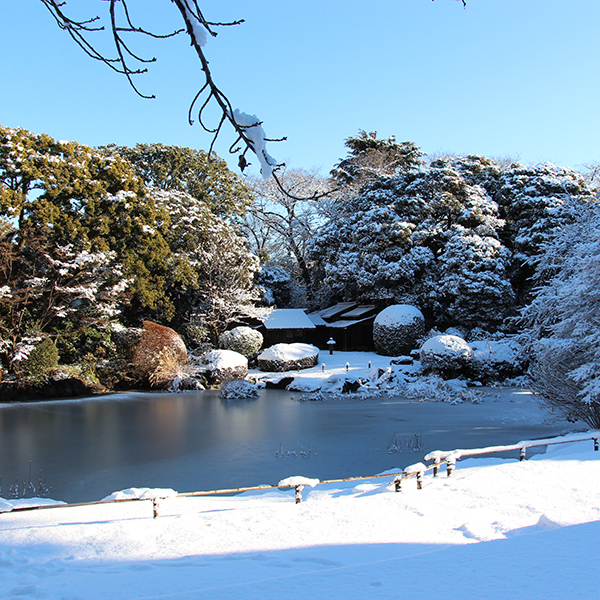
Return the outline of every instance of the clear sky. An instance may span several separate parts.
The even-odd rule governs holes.
[[[269,153],[295,167],[320,167],[325,175],[345,153],[343,140],[360,129],[415,142],[426,152],[478,153],[493,157],[510,157],[529,164],[547,160],[573,168],[600,159],[600,0],[467,0],[467,8],[450,0],[203,0],[199,2],[208,20],[246,19],[244,24],[222,30],[205,48],[215,79],[235,107],[262,118],[268,137],[288,136],[287,142],[269,145]],[[124,78],[86,56],[58,27],[40,0],[0,0],[0,59],[3,71],[0,92],[0,123],[91,145],[155,142],[208,149],[211,136],[187,122],[188,106],[202,81],[197,61],[185,37],[166,41],[132,40],[132,47],[145,56],[156,56],[159,61],[137,80],[143,92],[156,94],[157,100],[144,100],[135,95]],[[177,8],[168,0],[129,0],[133,21],[163,33],[179,25]],[[64,11],[78,17],[107,14],[108,4],[99,0],[68,0]],[[228,129],[215,149],[224,159],[234,138]],[[97,34],[102,43],[109,44],[108,34]]]

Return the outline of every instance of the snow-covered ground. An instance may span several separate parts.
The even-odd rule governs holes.
[[[452,478],[427,476],[420,491],[413,480],[406,482],[401,493],[393,492],[385,478],[304,488],[302,504],[294,504],[294,490],[253,491],[233,497],[168,498],[160,503],[160,518],[152,519],[152,503],[148,501],[0,513],[0,598],[103,599],[268,599],[273,598],[382,599],[566,600],[599,598],[600,574],[596,566],[600,536],[600,452],[594,452],[592,441],[551,446],[546,453],[522,462],[492,458],[461,461]]]
[[[335,351],[332,355],[327,351],[320,351],[318,365],[307,369],[277,373],[265,373],[258,370],[249,370],[249,376],[255,378],[259,381],[278,381],[283,378],[294,377],[294,389],[298,391],[313,391],[321,389],[325,382],[329,382],[328,391],[334,391],[346,379],[375,379],[378,369],[387,370],[390,366],[391,357],[379,355],[373,352],[341,352]],[[419,362],[411,366],[404,365],[395,369],[407,373],[413,372],[419,369]],[[295,357],[290,353],[290,359]]]

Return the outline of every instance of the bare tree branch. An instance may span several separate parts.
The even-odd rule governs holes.
[[[61,29],[65,30],[88,56],[105,64],[117,73],[125,75],[132,89],[142,98],[151,99],[156,96],[142,93],[133,77],[147,72],[147,64],[155,62],[155,57],[145,58],[134,51],[125,38],[130,34],[140,34],[153,38],[162,39],[172,37],[184,32],[188,34],[192,46],[200,62],[205,81],[191,102],[188,113],[189,125],[194,123],[194,112],[199,125],[212,136],[209,153],[213,151],[214,146],[226,123],[232,127],[237,137],[229,149],[230,154],[239,154],[238,164],[242,172],[250,163],[247,158],[248,150],[257,156],[264,177],[273,176],[283,195],[289,195],[276,172],[286,165],[279,164],[267,154],[265,147],[266,141],[281,141],[287,138],[275,140],[265,137],[260,119],[234,110],[229,99],[216,84],[203,49],[209,38],[218,36],[215,28],[233,26],[243,23],[242,19],[229,22],[208,21],[201,10],[197,0],[171,0],[178,10],[186,27],[164,34],[158,34],[136,25],[128,7],[128,0],[103,0],[109,4],[109,18],[115,57],[106,56],[91,40],[93,35],[105,31],[105,26],[101,24],[101,17],[97,16],[82,20],[73,20],[63,12],[67,0],[40,0],[48,9]],[[205,111],[210,104],[216,104],[220,113],[217,126],[213,126],[208,123]],[[316,200],[332,192],[326,191],[307,198],[289,197],[297,200]]]

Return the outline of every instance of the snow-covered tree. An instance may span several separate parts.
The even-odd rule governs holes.
[[[166,190],[180,190],[207,204],[216,215],[223,217],[233,214],[243,215],[246,207],[251,201],[251,192],[240,178],[229,169],[224,161],[213,153],[209,156],[206,152],[178,146],[168,146],[158,143],[152,144],[137,144],[134,148],[122,147],[109,148],[127,159],[133,166],[136,172],[148,187]]]
[[[531,336],[532,372],[535,388],[549,407],[573,420],[582,420],[592,427],[600,429],[600,205],[596,202],[584,206],[577,204],[578,217],[575,222],[562,228],[544,247],[544,251],[536,262],[536,281],[541,284],[535,291],[533,301],[525,310],[523,315]]]
[[[12,370],[18,369],[18,365],[35,346],[35,342],[49,336],[55,338],[62,359],[67,362],[74,360],[89,352],[102,356],[110,347],[110,327],[119,317],[129,282],[125,277],[114,252],[93,252],[75,249],[74,245],[57,246],[52,244],[39,232],[29,231],[22,239],[18,252],[9,234],[5,235],[0,242],[0,343],[6,366]]]
[[[0,217],[7,223],[16,225],[11,234],[12,243],[21,248],[24,238],[42,234],[49,245],[75,245],[78,251],[115,252],[118,260],[123,266],[126,278],[131,279],[130,293],[132,297],[128,313],[135,319],[139,310],[147,307],[168,315],[173,310],[163,285],[169,248],[158,223],[167,226],[133,167],[123,158],[105,149],[95,149],[73,142],[57,141],[45,134],[35,134],[26,130],[0,127]]]
[[[321,265],[324,283],[337,299],[366,301],[381,300],[388,302],[414,304],[422,308],[430,319],[434,317],[447,325],[456,324],[467,317],[476,324],[487,326],[497,325],[510,310],[512,296],[507,271],[508,254],[499,241],[499,232],[504,224],[498,213],[498,207],[480,186],[469,185],[459,172],[445,165],[410,171],[395,177],[379,180],[364,188],[359,195],[345,203],[344,212],[327,224],[310,243],[310,258]]]
[[[258,260],[247,248],[247,241],[226,221],[214,215],[206,203],[183,192],[172,190],[151,190],[151,196],[166,216],[168,225],[165,237],[172,254],[168,260],[167,294],[176,309],[174,324],[180,324],[192,322],[208,330],[213,344],[217,344],[220,333],[238,316],[255,313],[254,302],[259,299],[253,287],[253,277],[259,267]]]
[[[499,215],[506,222],[500,236],[503,243],[513,254],[511,269],[511,282],[519,303],[523,305],[529,301],[533,272],[533,260],[540,254],[545,243],[565,225],[572,222],[577,211],[573,202],[585,204],[594,198],[594,192],[581,174],[571,169],[547,163],[531,166],[525,166],[515,163],[503,165],[481,156],[453,157],[441,162],[459,171],[471,185],[480,185],[499,206]]]
[[[367,133],[360,129],[357,135],[348,137],[345,141],[345,145],[348,149],[348,155],[333,167],[330,175],[341,184],[356,192],[365,185],[381,178],[387,178],[397,176],[400,172],[413,170],[423,164],[422,158],[425,154],[413,142],[409,141],[398,143],[393,135],[386,140],[377,138],[377,131]]]

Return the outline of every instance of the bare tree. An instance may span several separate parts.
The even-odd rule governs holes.
[[[247,210],[247,218],[245,227],[259,254],[282,260],[287,255],[293,258],[298,270],[300,277],[310,297],[311,281],[310,270],[306,261],[306,244],[312,237],[315,226],[319,218],[315,198],[320,197],[332,187],[332,182],[320,176],[316,170],[288,169],[281,173],[280,182],[287,193],[273,180],[264,180],[248,177],[247,182],[254,196],[254,202]]]
[[[162,39],[182,34],[188,34],[193,49],[199,60],[204,82],[191,103],[188,114],[188,120],[192,125],[195,117],[202,128],[213,136],[209,150],[210,154],[225,124],[229,124],[234,132],[234,140],[228,151],[238,156],[238,165],[242,173],[249,164],[248,151],[255,154],[261,166],[261,173],[265,179],[272,177],[283,194],[293,196],[293,192],[284,188],[278,173],[283,166],[267,153],[266,143],[270,141],[281,141],[287,138],[276,140],[267,138],[259,118],[233,109],[231,102],[215,81],[204,51],[209,38],[217,36],[217,29],[242,24],[242,19],[229,22],[210,21],[204,16],[198,0],[170,0],[179,11],[183,27],[167,33],[156,33],[137,25],[131,14],[128,0],[98,0],[108,5],[108,24],[104,25],[100,15],[80,20],[70,18],[65,11],[67,0],[41,0],[51,13],[59,27],[67,32],[88,56],[103,63],[115,71],[125,76],[136,93],[143,98],[155,97],[142,92],[136,82],[136,77],[146,72],[149,64],[155,62],[157,58],[140,56],[129,41],[139,35]],[[111,36],[115,54],[108,57],[96,44],[96,34],[109,30]],[[217,105],[219,116],[216,125],[209,124],[205,115],[208,105]],[[320,192],[308,198],[295,197],[298,200],[319,198]],[[465,0],[460,1],[466,6]]]
[[[48,9],[61,29],[65,30],[88,56],[103,63],[116,72],[125,76],[133,89],[140,97],[150,99],[156,96],[143,93],[137,84],[136,77],[146,72],[149,64],[156,61],[156,57],[143,57],[138,54],[131,43],[132,35],[142,35],[158,39],[164,39],[185,33],[189,36],[192,48],[198,57],[204,77],[204,83],[190,104],[188,115],[190,125],[194,123],[194,115],[202,128],[213,136],[208,153],[211,153],[224,125],[228,123],[233,129],[236,137],[230,148],[230,153],[239,155],[238,163],[242,172],[249,163],[247,158],[248,150],[257,155],[263,176],[267,179],[279,165],[266,151],[266,142],[272,141],[265,136],[261,121],[255,116],[234,110],[228,98],[217,85],[211,72],[204,50],[210,36],[217,37],[217,28],[242,24],[243,20],[228,22],[213,22],[205,18],[197,0],[171,0],[179,10],[184,27],[167,33],[156,33],[135,24],[127,0],[107,0],[109,25],[104,25],[100,15],[81,20],[72,19],[65,12],[66,0],[40,0]],[[94,36],[108,29],[112,37],[115,54],[109,57],[97,48]],[[210,104],[217,104],[220,116],[215,126],[208,124],[204,111]]]

